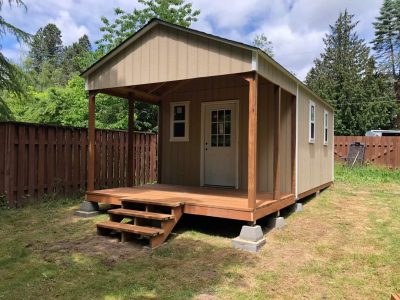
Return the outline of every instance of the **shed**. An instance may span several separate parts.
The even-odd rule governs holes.
[[[111,221],[101,223],[98,228],[102,232],[113,230],[122,232],[123,239],[136,234],[149,237],[151,246],[155,247],[164,241],[183,213],[240,220],[255,224],[259,219],[293,204],[300,199],[325,188],[332,184],[334,167],[333,134],[333,107],[320,98],[292,74],[261,50],[255,47],[154,19],[140,30],[82,73],[89,93],[89,155],[87,201],[114,204],[122,207],[110,211]],[[96,156],[94,152],[95,134],[95,97],[99,92],[120,97],[129,102],[129,132],[133,133],[134,119],[134,103],[139,100],[159,106],[158,183],[144,186],[133,186],[134,168],[133,134],[129,134],[127,186],[110,189],[95,189]],[[128,224],[120,223],[124,216],[130,216],[133,221]],[[155,220],[159,221],[159,226],[153,226]]]

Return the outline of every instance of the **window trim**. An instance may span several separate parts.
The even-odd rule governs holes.
[[[315,102],[314,102],[310,100],[309,103],[309,143],[313,144],[315,143],[316,125],[316,107]],[[312,107],[314,107],[314,120],[311,119],[311,115]],[[312,129],[312,124],[314,124],[314,136],[313,139],[311,133]]]
[[[170,102],[170,142],[185,142],[189,141],[189,131],[190,111],[190,101],[182,101],[178,102]],[[174,118],[174,108],[177,106],[184,106],[185,108],[185,119],[183,120],[175,121]],[[185,125],[185,135],[182,137],[174,137],[174,126],[172,126],[176,123],[184,123]]]
[[[326,110],[324,110],[324,115],[323,138],[323,143],[326,147],[329,143],[329,112]]]

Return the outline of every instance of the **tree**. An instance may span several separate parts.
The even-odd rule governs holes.
[[[103,34],[102,38],[96,42],[100,51],[105,54],[141,28],[153,18],[158,18],[171,23],[186,27],[189,27],[192,23],[197,21],[197,17],[201,12],[198,10],[193,10],[191,3],[187,3],[183,0],[138,0],[138,2],[144,5],[144,9],[134,9],[133,12],[126,12],[119,8],[114,9],[116,19],[113,23],[103,16],[102,19],[104,26],[99,29]]]
[[[394,94],[386,77],[376,71],[374,59],[369,54],[370,50],[364,41],[359,38],[355,29],[358,23],[353,21],[353,16],[346,11],[341,13],[334,25],[330,27],[330,33],[325,36],[324,40],[325,48],[320,58],[314,61],[315,65],[308,74],[306,80],[307,85],[324,99],[331,103],[335,108],[335,133],[342,135],[364,135],[366,130],[379,128],[384,129],[392,127],[397,111]]]
[[[3,91],[0,95],[0,120],[8,120],[12,118],[12,114],[5,102],[3,98],[4,91],[7,91],[14,93],[18,95],[22,94],[23,90],[20,83],[20,78],[22,75],[18,67],[13,64],[0,52],[0,91]],[[23,43],[29,42],[30,35],[18,28],[8,22],[0,14],[0,41],[7,34],[14,36],[18,42]],[[20,0],[7,0],[10,6],[14,3],[18,6],[26,9],[25,4]],[[4,0],[0,0],[0,10],[1,12]],[[0,44],[0,51],[2,48],[2,44]]]
[[[54,24],[49,23],[44,28],[40,28],[33,37],[29,54],[31,61],[32,67],[36,72],[40,72],[43,63],[47,62],[56,68],[60,65],[61,57],[63,46],[61,36],[62,38],[61,32],[58,27]]]
[[[375,29],[375,38],[373,41],[373,48],[377,54],[377,58],[385,70],[389,72],[394,79],[398,81],[400,77],[400,67],[399,63],[400,55],[400,0],[384,0],[382,7],[380,9],[380,13],[373,24]]]
[[[270,56],[273,57],[274,55],[273,49],[273,45],[271,41],[266,37],[264,33],[262,33],[255,36],[253,42],[253,46],[254,46],[260,49],[266,53]]]

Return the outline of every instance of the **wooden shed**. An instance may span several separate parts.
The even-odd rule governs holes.
[[[333,182],[334,157],[333,146],[333,108],[315,94],[287,70],[258,48],[155,19],[81,74],[86,80],[86,87],[89,92],[89,159],[87,200],[91,202],[109,203],[122,206],[109,211],[111,220],[97,225],[100,232],[121,231],[123,240],[132,234],[149,237],[152,248],[163,243],[183,213],[241,220],[254,224],[259,219],[293,204],[300,199],[327,187]],[[96,157],[94,152],[95,134],[95,97],[99,92],[120,97],[129,102],[129,133],[133,132],[134,101],[143,101],[159,106],[158,183],[142,186],[133,186],[134,167],[133,135],[129,134],[127,187],[95,190]],[[133,221],[127,223],[119,223],[127,216]]]

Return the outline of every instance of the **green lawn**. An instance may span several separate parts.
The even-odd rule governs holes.
[[[201,219],[197,227],[180,226],[178,233],[164,246],[151,253],[140,247],[130,244],[121,244],[110,238],[97,236],[94,225],[97,221],[106,219],[105,214],[91,220],[75,218],[73,212],[79,204],[79,200],[50,201],[16,210],[0,210],[0,299],[48,299],[52,298],[81,299],[261,299],[271,298],[297,299],[303,296],[307,299],[388,299],[391,292],[400,291],[400,172],[373,168],[348,170],[337,165],[335,186],[325,191],[317,198],[312,198],[304,204],[304,212],[286,215],[287,226],[281,231],[273,230],[267,233],[267,245],[256,255],[235,250],[230,247],[230,236],[223,234],[228,226],[232,226],[235,236],[240,224],[225,222],[218,223],[213,230],[209,219]]]

